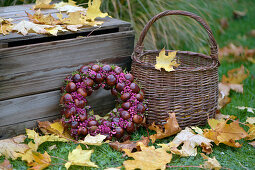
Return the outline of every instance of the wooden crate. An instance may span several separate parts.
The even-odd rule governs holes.
[[[0,34],[0,139],[7,138],[24,132],[25,128],[30,128],[35,127],[37,121],[51,120],[56,119],[59,115],[58,107],[60,92],[59,90],[65,77],[73,71],[85,64],[96,62],[115,64],[129,68],[131,60],[130,57],[133,50],[134,42],[134,33],[131,27],[130,23],[111,18],[104,18],[104,23],[101,27],[95,30],[95,28],[85,28],[77,32],[66,32],[58,36],[49,36],[34,34],[29,34],[26,36],[14,33],[4,36]],[[114,100],[109,91],[103,90],[97,90],[88,100],[96,112],[107,111],[114,107]],[[21,6],[13,6],[0,8],[0,17],[7,18],[12,18],[20,21],[26,17],[25,11],[30,11],[31,5],[23,5]],[[55,13],[54,9],[41,11],[44,13]]]

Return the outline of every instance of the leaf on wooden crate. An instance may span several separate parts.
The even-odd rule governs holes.
[[[0,169],[3,170],[13,170],[13,169],[12,165],[11,165],[9,160],[7,159],[6,159],[1,163],[0,164]]]
[[[220,164],[216,159],[215,157],[211,158],[202,153],[201,152],[201,156],[204,157],[202,158],[208,160],[204,162],[206,163],[203,164],[203,168],[207,169],[211,169],[220,170],[222,168]]]
[[[68,3],[64,2],[62,2],[56,3],[54,8],[55,8],[60,11],[62,12],[66,12],[68,13],[73,12],[82,11],[86,12],[86,9],[82,7],[76,5],[76,2],[75,2],[71,0],[69,0]]]
[[[50,4],[52,0],[36,0],[35,5],[33,8],[36,9],[49,9],[54,7],[55,6]]]
[[[90,1],[92,0],[89,0],[88,5],[88,7],[86,13],[86,18],[92,21],[96,20],[94,19],[98,17],[99,17],[103,18],[109,15],[107,14],[109,13],[102,13],[100,9],[101,4],[101,0],[93,0],[93,2]]]
[[[238,140],[239,140],[248,136],[248,134],[243,128],[239,126],[239,121],[234,121],[229,124],[226,123],[230,120],[223,120],[209,119],[208,122],[209,126],[210,124],[211,129],[204,129],[204,136],[212,140],[213,140],[216,145],[219,145],[219,143],[223,143],[229,146],[236,147],[241,147],[242,145],[235,141]]]
[[[197,146],[201,146],[202,147],[202,151],[208,154],[210,154],[212,151],[212,147],[211,149],[212,144],[210,143],[213,141],[199,134],[194,134],[194,132],[189,128],[187,127],[179,133],[177,135],[169,144],[158,144],[161,146],[166,150],[178,155],[183,156],[196,156],[197,154]],[[180,151],[178,148],[182,143],[183,145]]]
[[[142,136],[140,140],[138,141],[132,141],[128,140],[122,143],[118,142],[119,141],[111,142],[109,143],[110,147],[111,147],[116,150],[121,151],[123,151],[123,149],[126,149],[130,151],[131,152],[137,151],[141,151],[141,147],[140,149],[139,145],[137,145],[139,141],[140,142],[142,143],[146,146],[148,146],[149,142],[149,138],[147,137]]]
[[[254,113],[255,108],[248,107],[240,106],[235,107],[241,110],[247,110],[247,112]]]
[[[65,165],[66,168],[68,169],[71,165],[86,166],[93,167],[97,168],[98,167],[95,163],[90,161],[91,154],[93,153],[93,150],[82,150],[81,146],[79,145],[78,147],[71,152],[70,151],[68,157],[68,161]]]
[[[38,152],[33,151],[32,153],[33,157],[33,162],[29,163],[28,162],[28,166],[32,167],[30,169],[38,170],[42,170],[47,167],[51,164],[51,159],[49,154],[45,151],[45,152],[46,153],[42,154]]]
[[[28,17],[33,23],[38,24],[50,25],[54,25],[61,24],[61,21],[54,18],[51,14],[43,15],[40,10],[37,10],[33,15],[25,11]]]
[[[10,19],[5,19],[0,17],[0,34],[6,35],[10,33],[12,31],[13,25],[12,21],[14,20]]]
[[[169,71],[174,71],[174,67],[178,67],[180,64],[177,63],[176,59],[176,55],[177,51],[169,52],[167,55],[165,49],[162,49],[160,53],[159,52],[159,56],[156,57],[156,62],[155,69],[157,69],[161,71],[161,68],[164,68],[166,71],[171,72]]]
[[[18,158],[20,153],[21,154],[22,154],[26,152],[29,148],[30,147],[26,144],[22,144],[26,138],[25,134],[8,139],[0,140],[0,153],[6,157],[6,158],[10,158],[14,160]]]
[[[155,149],[155,147],[153,146],[148,147],[143,144],[144,143],[139,142],[138,145],[141,149],[141,151],[132,153],[127,149],[123,149],[125,152],[127,156],[132,157],[135,159],[133,160],[127,160],[123,162],[124,167],[128,170],[140,169],[149,170],[164,169],[166,168],[166,164],[170,162],[172,158],[172,154],[167,153],[164,149],[161,148]]]
[[[80,140],[77,142],[87,145],[95,145],[99,146],[103,144],[103,142],[106,137],[107,136],[99,134],[95,136],[91,136],[89,133],[84,139],[85,140]]]
[[[155,125],[154,121],[152,125],[148,127],[151,131],[152,130],[156,131],[156,134],[150,136],[150,138],[152,141],[153,144],[156,140],[156,139],[160,139],[171,136],[179,132],[180,130],[181,132],[181,128],[180,128],[176,118],[175,113],[169,113],[169,117],[164,125],[163,129],[161,126]]]
[[[248,143],[249,144],[253,146],[254,148],[255,146],[255,141]]]
[[[46,34],[48,33],[46,29],[45,31],[45,28],[49,28],[53,26],[45,25],[43,25],[35,24],[31,22],[23,20],[22,21],[15,25],[14,24],[13,30],[24,35],[28,35],[26,34],[31,33]]]

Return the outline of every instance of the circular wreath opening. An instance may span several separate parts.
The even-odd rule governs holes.
[[[69,130],[71,135],[76,139],[82,139],[88,134],[94,136],[98,134],[106,135],[106,140],[112,140],[113,137],[120,139],[124,138],[133,133],[136,129],[144,120],[144,114],[147,109],[144,100],[144,92],[135,81],[133,75],[125,71],[123,71],[121,67],[115,65],[101,64],[92,64],[83,66],[65,78],[64,85],[61,89],[61,97],[60,102],[62,118],[62,122],[65,128]],[[111,94],[117,97],[116,103],[116,107],[105,116],[101,117],[96,115],[88,104],[87,97],[91,95],[94,91],[99,89],[101,87],[107,90],[111,90]]]

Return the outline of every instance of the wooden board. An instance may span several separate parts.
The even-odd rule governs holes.
[[[65,40],[24,46],[0,49],[0,100],[2,100],[48,91],[60,88],[62,82],[66,75],[75,70],[83,64],[98,61],[111,63],[112,62],[121,64],[130,63],[130,56],[133,50],[134,36],[133,30],[115,33],[69,40]]]

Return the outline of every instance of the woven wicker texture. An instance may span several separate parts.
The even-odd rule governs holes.
[[[174,11],[165,11],[155,16],[147,23],[142,32],[135,48],[132,58],[133,59],[131,71],[132,73],[143,88],[145,92],[145,97],[148,101],[148,113],[146,119],[148,123],[164,124],[169,112],[175,112],[179,125],[183,128],[187,126],[204,125],[207,121],[208,117],[214,117],[217,108],[218,96],[218,67],[219,65],[217,44],[209,27],[200,17],[190,12],[173,10]],[[180,66],[171,72],[167,72],[163,69],[160,71],[155,69],[154,65],[156,64],[156,56],[158,56],[160,51],[152,50],[143,51],[143,41],[149,29],[154,22],[160,18],[169,15],[182,15],[190,17],[199,22],[206,30],[209,36],[209,42],[211,50],[211,55],[209,56],[203,54],[187,51],[177,51],[177,60]]]

